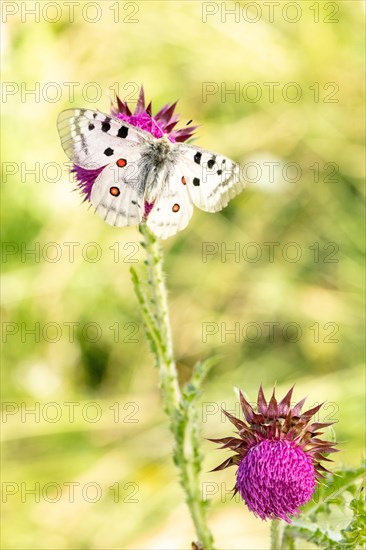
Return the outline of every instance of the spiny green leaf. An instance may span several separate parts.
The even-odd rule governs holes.
[[[300,520],[294,520],[293,523],[285,528],[286,537],[290,536],[292,538],[301,538],[314,543],[323,548],[333,548],[333,544],[339,544],[341,537],[339,533],[330,531],[330,530],[321,528],[315,524],[307,524]]]
[[[342,547],[346,549],[357,548],[364,548],[366,544],[365,507],[364,492],[363,487],[359,492],[356,498],[351,501],[350,506],[353,513],[353,517],[347,527],[341,531],[342,537],[340,543]]]
[[[366,540],[365,529],[365,510],[362,495],[363,491],[358,488],[365,469],[363,465],[353,469],[345,468],[327,476],[318,489],[316,499],[304,506],[302,514],[300,519],[293,519],[292,524],[285,527],[282,548],[286,549],[290,548],[288,542],[289,538],[301,538],[313,543],[321,548],[332,550],[338,549],[342,550],[361,549]],[[333,515],[336,506],[347,512],[352,511],[352,518],[347,527],[341,530],[332,527],[324,528],[320,526],[326,522],[330,527],[335,516]],[[358,495],[350,501],[350,495],[354,495]]]
[[[361,464],[358,468],[343,468],[332,473],[328,473],[322,481],[319,484],[315,493],[311,501],[302,508],[302,516],[311,514],[314,518],[318,513],[323,512],[325,506],[334,503],[338,504],[340,506],[349,504],[344,499],[344,492],[347,491],[354,494],[355,488],[357,488],[357,481],[361,480],[365,471],[365,465]]]
[[[214,357],[206,359],[205,361],[200,361],[195,364],[193,368],[192,375],[190,381],[186,383],[183,389],[183,400],[185,403],[185,405],[190,405],[194,400],[198,398],[201,392],[201,387],[203,382],[209,371],[214,365],[218,363],[220,357]]]

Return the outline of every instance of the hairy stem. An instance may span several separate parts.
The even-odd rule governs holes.
[[[281,550],[282,529],[282,525],[280,520],[272,520],[271,525],[271,529],[270,533],[271,541],[270,549],[273,550]]]
[[[159,370],[161,391],[163,399],[164,409],[170,420],[170,428],[173,434],[175,442],[174,449],[174,461],[180,472],[180,481],[186,495],[186,499],[196,530],[198,541],[194,543],[197,548],[208,550],[214,550],[213,537],[207,524],[206,513],[206,503],[202,499],[200,481],[202,458],[200,450],[200,437],[195,399],[206,370],[204,366],[199,364],[194,373],[189,391],[182,392],[179,386],[178,375],[174,358],[172,334],[169,315],[166,285],[163,270],[163,260],[161,250],[157,239],[149,230],[145,224],[140,225],[140,231],[143,236],[143,246],[146,251],[147,280],[143,281],[132,268],[131,270],[132,278],[137,298],[141,306],[147,336]]]

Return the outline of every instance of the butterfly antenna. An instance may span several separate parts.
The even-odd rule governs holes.
[[[155,125],[160,131],[162,134],[161,138],[162,137],[166,134],[165,133],[163,130],[157,123],[153,117],[150,113],[148,113],[152,121]]]

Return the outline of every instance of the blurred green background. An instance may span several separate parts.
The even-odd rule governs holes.
[[[115,90],[133,106],[141,82],[154,110],[177,99],[182,127],[191,119],[200,125],[196,143],[240,161],[248,188],[221,213],[213,215],[196,210],[188,229],[163,243],[176,357],[182,382],[188,379],[194,362],[217,354],[221,357],[205,384],[201,400],[203,438],[229,435],[233,429],[218,412],[221,405],[238,412],[234,387],[241,387],[253,402],[261,382],[268,394],[276,382],[279,397],[295,382],[295,399],[308,395],[309,406],[326,401],[319,418],[338,420],[335,430],[342,452],[335,457],[336,464],[358,465],[362,455],[363,431],[363,220],[362,181],[364,176],[363,109],[364,6],[361,1],[338,2],[173,2],[77,2],[71,22],[67,3],[3,2],[6,23],[2,27],[3,109],[2,139],[3,221],[3,349],[2,377],[3,419],[3,549],[187,549],[195,536],[171,458],[172,442],[160,400],[157,374],[145,339],[129,273],[131,265],[138,269],[144,258],[136,228],[119,229],[108,226],[85,205],[74,190],[56,128],[57,114],[68,107],[87,107],[108,112]],[[253,516],[228,494],[234,483],[234,469],[203,475],[203,495],[212,498],[209,518],[219,549],[268,549],[268,525]],[[203,439],[205,473],[228,456]],[[38,3],[38,22],[29,12]],[[268,243],[277,243],[271,258]]]

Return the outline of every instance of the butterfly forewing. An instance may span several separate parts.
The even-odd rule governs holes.
[[[61,112],[58,118],[58,129],[64,150],[68,157],[76,164],[86,169],[93,169],[107,165],[120,159],[126,159],[131,156],[133,150],[140,154],[145,144],[149,143],[153,136],[125,122],[103,113],[84,109],[71,109]]]

